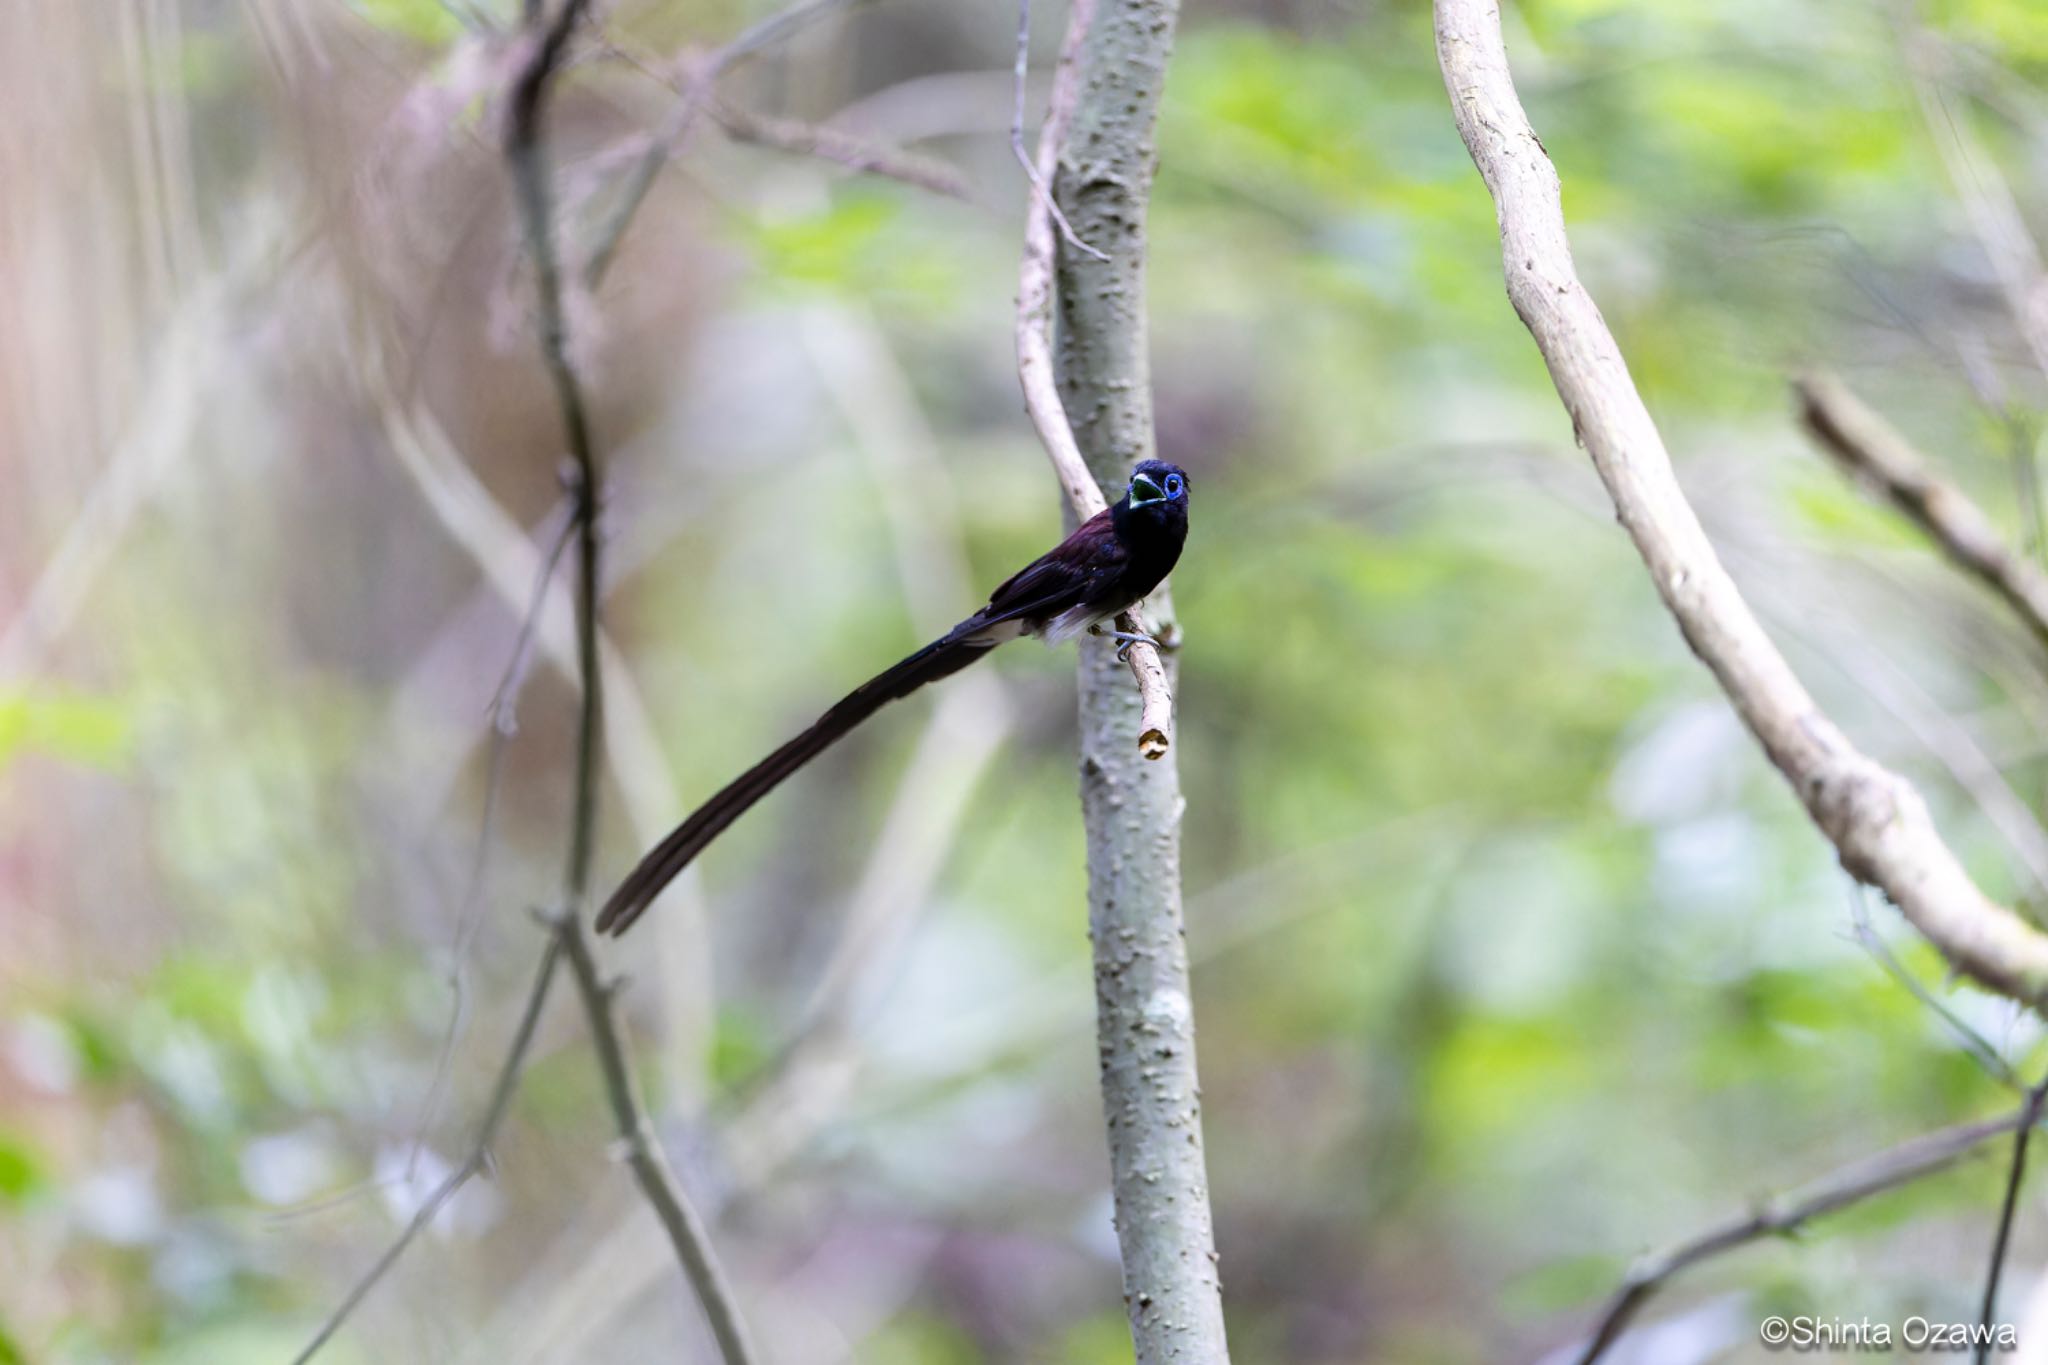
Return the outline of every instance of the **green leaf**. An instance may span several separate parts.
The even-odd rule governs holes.
[[[752,239],[767,272],[786,281],[850,289],[860,276],[863,264],[897,215],[894,203],[869,193],[844,195],[818,213],[757,225]]]
[[[0,1201],[18,1203],[45,1187],[48,1182],[43,1163],[23,1138],[11,1132],[0,1130]],[[0,1349],[0,1363],[9,1358]]]
[[[356,9],[375,27],[430,45],[441,45],[451,41],[462,32],[462,24],[450,7],[439,0],[356,0]]]
[[[0,693],[0,768],[21,751],[37,752],[89,767],[111,769],[124,764],[131,743],[128,707],[108,698],[70,694]]]
[[[2034,0],[1945,0],[1933,6],[1929,19],[1939,27],[1953,31],[1965,39],[1989,43],[1994,49],[2002,49],[2005,59],[2017,65],[2048,63],[2048,9]]]
[[[719,1011],[712,1042],[710,1063],[713,1081],[722,1092],[731,1090],[757,1074],[773,1057],[772,1042],[760,1021],[752,1015],[728,1009]]]

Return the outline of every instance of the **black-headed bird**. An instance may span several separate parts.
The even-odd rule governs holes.
[[[1159,460],[1145,460],[1136,466],[1122,499],[1079,525],[1063,542],[1002,583],[982,608],[938,639],[861,685],[824,713],[818,721],[713,795],[647,854],[607,901],[596,921],[598,932],[624,933],[676,876],[737,818],[812,759],[888,703],[969,666],[1005,642],[1030,634],[1054,645],[1084,633],[1109,634],[1119,641],[1119,656],[1149,637],[1101,627],[1140,603],[1173,569],[1181,553],[1188,528],[1189,478],[1181,468]]]

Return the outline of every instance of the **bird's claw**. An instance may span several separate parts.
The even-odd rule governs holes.
[[[1141,643],[1150,645],[1156,650],[1161,648],[1160,641],[1149,634],[1138,632],[1113,631],[1108,634],[1118,642],[1116,656],[1119,662],[1128,662],[1131,649]]]

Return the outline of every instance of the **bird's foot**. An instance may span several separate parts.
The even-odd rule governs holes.
[[[1116,656],[1119,662],[1128,662],[1130,652],[1134,646],[1141,643],[1149,645],[1156,650],[1161,648],[1161,642],[1149,633],[1119,631],[1105,632],[1108,636],[1118,642]]]

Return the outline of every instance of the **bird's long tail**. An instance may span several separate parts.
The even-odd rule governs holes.
[[[818,721],[713,795],[649,852],[613,893],[594,922],[599,933],[623,934],[667,885],[735,820],[815,757],[888,703],[960,670],[987,654],[998,641],[976,635],[984,623],[976,616],[860,686],[824,713]]]

